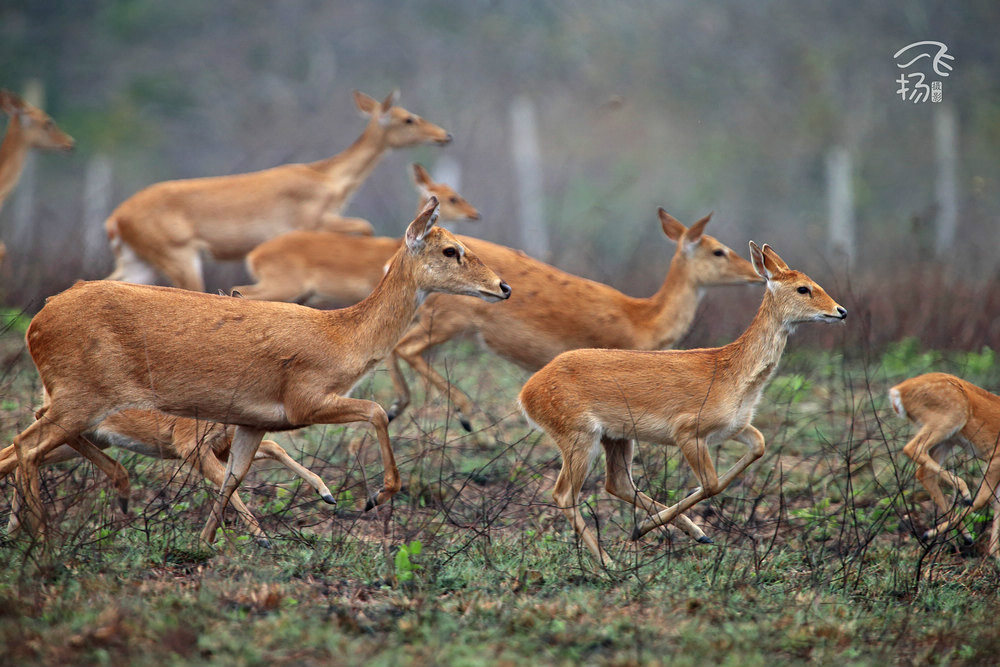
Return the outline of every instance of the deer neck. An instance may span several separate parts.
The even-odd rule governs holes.
[[[657,293],[644,301],[645,311],[643,319],[647,322],[647,336],[646,345],[641,349],[663,349],[673,347],[688,331],[694,319],[704,290],[694,279],[681,261],[676,258],[672,262],[664,281]]]
[[[18,181],[23,170],[29,147],[25,140],[17,118],[11,118],[6,133],[0,147],[0,206]]]
[[[723,356],[728,358],[728,365],[731,370],[730,376],[738,386],[733,390],[746,394],[750,394],[754,403],[758,400],[764,387],[775,371],[785,348],[788,336],[793,328],[778,315],[773,296],[769,290],[765,290],[765,295],[757,314],[751,324],[737,340],[723,348]]]
[[[381,158],[388,149],[383,130],[376,121],[372,121],[366,128],[360,137],[344,151],[328,159],[312,163],[312,167],[324,173],[330,184],[341,200],[340,209],[344,208],[353,194],[374,170]]]

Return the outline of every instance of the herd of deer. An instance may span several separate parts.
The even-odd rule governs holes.
[[[103,451],[110,446],[190,462],[220,491],[200,537],[213,541],[229,501],[255,537],[266,543],[265,534],[236,491],[255,459],[275,459],[300,476],[331,504],[335,499],[322,480],[263,435],[313,424],[371,423],[378,438],[384,469],[383,486],[367,502],[366,510],[388,501],[401,486],[387,427],[409,404],[409,392],[398,362],[400,358],[452,401],[468,430],[475,403],[425,362],[424,352],[461,334],[474,334],[494,353],[534,372],[517,397],[525,416],[555,440],[563,457],[553,496],[584,544],[605,565],[612,563],[578,508],[581,487],[600,449],[605,452],[607,491],[647,513],[631,534],[633,539],[671,521],[700,543],[712,541],[684,512],[727,487],[766,450],[764,436],[751,423],[765,386],[775,371],[790,333],[802,322],[841,322],[848,313],[808,276],[790,268],[771,247],[750,242],[750,262],[705,232],[709,216],[688,227],[659,209],[662,232],[677,245],[661,288],[650,298],[632,298],[606,285],[568,274],[513,249],[452,233],[435,225],[436,219],[478,220],[479,212],[446,184],[435,183],[421,165],[412,165],[420,198],[418,212],[401,239],[373,237],[369,222],[340,214],[388,149],[451,141],[449,132],[396,105],[394,93],[381,102],[355,91],[355,106],[370,119],[357,142],[331,159],[230,176],[172,181],[153,185],[128,198],[107,218],[106,232],[117,263],[108,280],[81,282],[49,299],[27,328],[27,345],[45,390],[35,421],[0,452],[0,478],[17,471],[8,534],[24,525],[43,538],[46,524],[39,488],[39,466],[83,455],[111,478],[124,508],[130,496],[128,472]],[[995,514],[988,552],[1000,553],[1000,454],[1000,398],[949,374],[929,374],[907,380],[888,391],[895,411],[921,427],[903,451],[918,464],[916,475],[945,517],[928,537],[959,528],[965,515],[992,502]],[[759,311],[745,332],[729,345],[712,349],[669,350],[691,327],[704,287],[752,282],[766,286]],[[0,91],[0,106],[11,118],[0,151],[0,205],[16,184],[29,148],[71,149],[74,142],[46,114],[7,91]],[[678,447],[702,486],[669,508],[638,490],[630,473],[636,439]],[[236,287],[231,296],[204,294],[201,260],[206,252],[216,259],[244,259],[255,284]],[[397,396],[389,412],[373,401],[349,398],[352,387],[386,357]],[[940,466],[955,444],[970,445],[988,466],[975,497],[963,480]],[[719,477],[709,448],[731,438],[748,446],[748,452]],[[938,486],[942,479],[958,492],[965,507],[953,509]],[[314,300],[341,308],[321,311],[303,305]],[[177,287],[148,286],[162,276]]]

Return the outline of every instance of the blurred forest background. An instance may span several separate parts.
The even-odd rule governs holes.
[[[0,272],[5,305],[36,311],[45,297],[81,278],[102,278],[113,268],[102,225],[112,208],[147,184],[167,179],[227,174],[328,157],[346,148],[365,127],[350,96],[356,88],[380,99],[398,87],[401,105],[452,131],[453,144],[394,152],[384,159],[345,213],[370,219],[380,234],[399,235],[416,207],[406,165],[418,159],[439,176],[460,174],[460,192],[482,211],[484,220],[459,230],[536,253],[557,266],[644,297],[661,283],[673,247],[662,235],[655,213],[660,205],[687,224],[714,210],[709,232],[745,256],[747,239],[772,243],[792,266],[810,273],[853,312],[851,334],[871,343],[913,335],[940,347],[995,346],[1000,335],[997,250],[1000,230],[1000,5],[992,0],[945,3],[797,2],[793,0],[694,2],[577,0],[573,2],[411,0],[356,2],[297,0],[6,0],[0,7],[0,86],[23,92],[33,79],[43,86],[45,109],[78,141],[75,154],[36,154],[30,172],[0,215],[0,234],[10,253]],[[940,104],[909,102],[898,95],[896,50],[919,40],[943,41],[955,58]],[[743,287],[711,294],[686,345],[718,342],[742,330],[759,303],[759,293]],[[208,262],[210,290],[245,282],[241,264]],[[516,168],[525,142],[537,152],[537,176]]]

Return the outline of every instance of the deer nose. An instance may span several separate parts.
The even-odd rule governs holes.
[[[847,315],[847,310],[841,306],[837,306],[837,311],[840,316],[841,319],[845,319]]]
[[[511,294],[511,289],[509,285],[505,282],[501,281],[499,286],[504,299],[508,299]]]

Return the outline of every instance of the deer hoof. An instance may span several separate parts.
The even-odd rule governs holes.
[[[119,498],[119,503],[121,510],[124,514],[129,514],[129,498],[125,497]]]
[[[714,542],[711,538],[706,535],[704,535],[698,538],[697,537],[697,542],[703,544],[714,544]]]
[[[272,545],[271,541],[265,537],[256,537],[256,543],[261,547],[267,549],[271,549]]]
[[[633,530],[630,536],[630,541],[637,541],[642,537],[642,533],[639,526],[637,524],[633,529]]]
[[[967,506],[972,506],[974,503],[973,499],[970,495],[970,497],[963,497],[962,502],[963,505],[969,507]]]
[[[328,504],[336,506],[337,504],[336,498],[331,494],[321,494],[321,498]]]
[[[399,411],[396,404],[393,404],[386,413],[388,422],[392,422],[399,414]]]
[[[376,507],[378,503],[377,500],[378,494],[375,494],[368,499],[365,506],[364,511],[367,512]]]
[[[459,416],[459,422],[466,432],[472,432],[472,427],[471,423],[467,418],[463,416]]]

